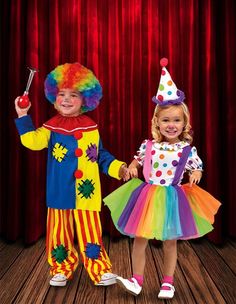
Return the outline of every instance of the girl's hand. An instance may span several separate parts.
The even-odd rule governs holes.
[[[18,115],[18,119],[19,118],[23,116],[26,116],[29,109],[30,109],[31,105],[31,102],[27,108],[21,108],[18,106],[18,102],[20,98],[20,96],[18,96],[15,100],[15,108]]]
[[[197,185],[200,181],[202,176],[202,171],[198,170],[194,170],[196,171],[193,171],[189,178],[190,187],[192,187],[193,182],[195,185],[197,182]]]
[[[130,164],[128,168],[131,179],[132,178],[136,177],[137,179],[138,175],[138,169],[140,166],[136,159],[134,159]]]
[[[130,178],[138,177],[138,169],[134,166],[130,165],[128,168],[130,176],[132,177]]]

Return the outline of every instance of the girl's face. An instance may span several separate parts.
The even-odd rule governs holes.
[[[55,107],[61,115],[69,117],[74,117],[79,115],[80,113],[80,109],[82,105],[83,101],[83,99],[81,95],[78,91],[71,89],[62,89],[58,92],[55,103]]]
[[[175,143],[180,141],[179,138],[182,132],[185,125],[184,118],[184,116],[182,108],[177,106],[174,106],[169,108],[161,110],[158,116],[157,123],[159,127],[160,133],[161,133],[167,142],[171,143]]]

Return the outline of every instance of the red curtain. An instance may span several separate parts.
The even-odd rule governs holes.
[[[233,176],[236,170],[235,119],[236,115],[235,106],[236,95],[234,85],[236,78],[233,69],[236,65],[236,23],[236,6],[234,0],[217,1],[211,0],[80,0],[33,0],[29,1],[11,0],[2,0],[1,5],[1,80],[1,128],[1,175],[0,234],[9,240],[15,240],[19,237],[23,237],[26,243],[31,243],[45,232],[46,210],[45,201],[46,167],[46,151],[33,152],[28,150],[21,145],[14,123],[16,115],[14,108],[14,99],[24,91],[28,76],[27,65],[40,69],[34,78],[30,91],[32,106],[30,112],[37,128],[54,114],[53,108],[44,98],[43,83],[46,76],[56,65],[68,62],[79,62],[93,70],[102,84],[104,96],[98,109],[89,114],[98,123],[104,146],[118,158],[129,163],[142,140],[151,136],[150,123],[154,107],[151,98],[155,95],[160,77],[159,59],[166,56],[169,60],[168,69],[178,87],[185,92],[191,113],[194,132],[194,142],[203,161],[205,170],[201,186],[218,198],[223,204],[216,218],[215,229],[209,236],[212,241],[219,242],[227,235],[236,236],[235,214],[236,208]],[[121,182],[102,176],[102,187],[104,196],[119,186]],[[104,229],[117,236],[106,207],[102,208],[102,220]]]

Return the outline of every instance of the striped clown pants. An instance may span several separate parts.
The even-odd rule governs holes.
[[[47,232],[46,245],[48,262],[51,267],[50,274],[53,275],[60,273],[64,274],[69,279],[71,279],[73,273],[78,265],[78,253],[75,248],[74,243],[74,226],[77,234],[78,244],[83,264],[91,279],[95,284],[99,282],[103,274],[106,273],[111,272],[111,263],[102,242],[102,232],[99,211],[92,211],[72,209],[65,210],[48,208],[47,223]]]

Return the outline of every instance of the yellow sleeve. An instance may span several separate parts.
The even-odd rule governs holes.
[[[30,131],[20,136],[21,142],[24,146],[32,150],[41,150],[48,147],[48,143],[50,138],[50,133],[52,132],[44,127],[40,127],[42,128],[39,128],[34,131]]]
[[[119,180],[122,178],[119,177],[119,173],[120,167],[124,164],[126,163],[119,161],[115,159],[115,160],[112,161],[110,165],[108,170],[108,174],[112,177],[113,177]]]

